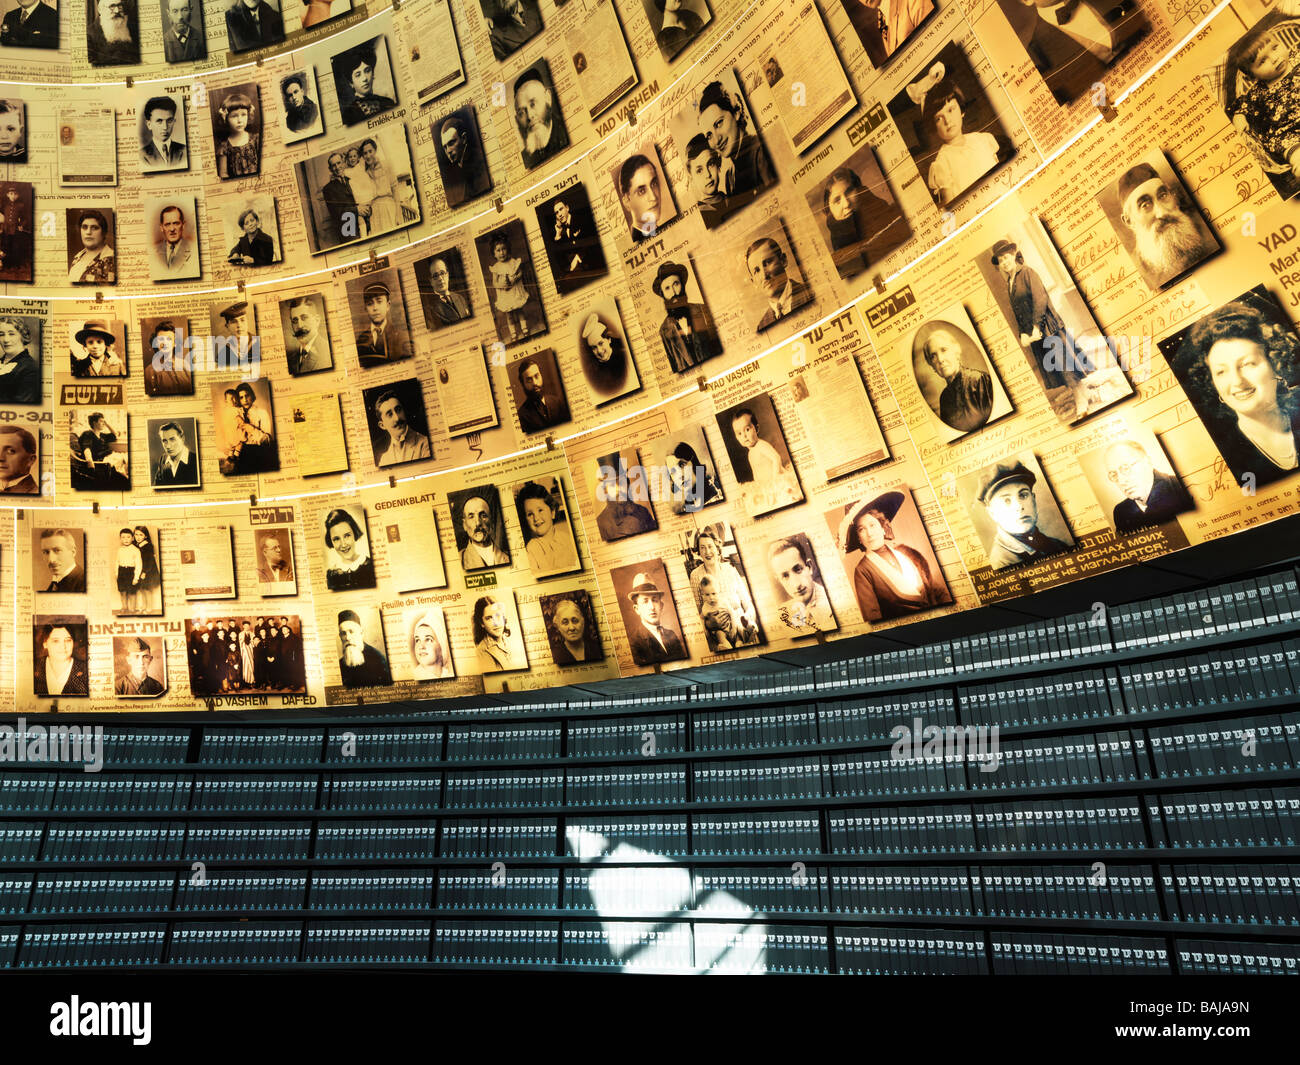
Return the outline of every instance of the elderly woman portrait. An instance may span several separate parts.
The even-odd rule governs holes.
[[[480,672],[488,673],[523,669],[527,668],[527,663],[510,627],[510,613],[498,596],[486,595],[477,600],[473,611],[472,628]]]
[[[32,333],[28,324],[20,318],[5,316],[0,318],[0,403],[36,404],[41,402],[42,392],[40,365],[31,353]]]
[[[328,589],[336,591],[376,587],[374,565],[369,553],[367,537],[355,518],[346,509],[336,508],[328,513],[325,519],[326,577]]]
[[[38,696],[85,696],[89,695],[86,641],[86,626],[83,619],[80,623],[66,622],[55,622],[38,626],[34,631],[34,693]]]
[[[587,592],[571,593],[540,597],[546,629],[550,642],[553,660],[557,666],[567,666],[603,660],[604,654],[591,612],[590,601]]]
[[[441,609],[432,608],[417,615],[410,623],[410,654],[413,678],[417,680],[434,680],[453,677],[454,673],[449,649],[446,645],[445,623]]]
[[[233,265],[258,266],[272,265],[276,260],[274,240],[262,230],[261,218],[255,208],[249,207],[241,211],[236,220],[243,234],[229,252],[227,262]]]
[[[547,488],[535,481],[527,481],[517,488],[515,495],[516,507],[531,571],[536,578],[570,572],[581,568],[570,525],[567,519],[556,521],[562,505]]]
[[[870,500],[847,506],[839,532],[839,544],[843,554],[863,553],[853,573],[855,595],[864,621],[888,620],[927,610],[934,606],[952,601],[941,573],[918,550],[898,542],[892,523],[907,500],[902,492],[890,491]]]
[[[111,284],[116,282],[116,267],[111,228],[108,218],[113,213],[96,210],[70,211],[67,215],[71,230],[70,243],[80,243],[80,248],[70,255],[68,278],[70,284]]]
[[[1300,438],[1300,396],[1293,384],[1297,374],[1297,338],[1281,309],[1259,288],[1209,314],[1190,328],[1173,362],[1173,368],[1234,478],[1240,483],[1249,473],[1257,486],[1268,484],[1294,473],[1300,465],[1297,455]]]

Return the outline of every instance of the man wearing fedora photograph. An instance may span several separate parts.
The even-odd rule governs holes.
[[[125,367],[115,348],[117,338],[105,321],[88,321],[74,335],[75,344],[82,346],[83,354],[79,356],[74,350],[71,354],[72,375],[79,378],[94,377],[121,377],[126,375]]]
[[[890,490],[870,500],[847,505],[838,535],[841,552],[847,556],[860,551],[862,555],[853,574],[855,592],[863,618],[867,621],[887,620],[920,612],[952,600],[938,567],[933,568],[922,553],[907,545],[897,542],[893,522],[906,500],[903,492]]]
[[[687,653],[681,637],[674,631],[661,623],[665,593],[650,574],[639,572],[634,575],[627,597],[636,618],[634,623],[629,618],[628,635],[633,659],[639,665],[650,665],[687,658]]]
[[[57,8],[46,4],[39,0],[18,0],[18,6],[5,14],[0,26],[0,45],[11,47],[56,49],[59,45],[59,21]]]
[[[392,321],[390,289],[386,283],[372,282],[363,288],[363,302],[370,325],[356,334],[356,344],[360,365],[364,368],[381,365],[407,358],[411,355],[409,334]]]
[[[999,530],[988,550],[989,564],[995,570],[1069,550],[1072,545],[1047,535],[1039,529],[1038,501],[1035,492],[1036,474],[1017,460],[1014,464],[998,463],[983,475],[977,499]]]
[[[1156,289],[1164,286],[1219,250],[1219,243],[1194,207],[1181,183],[1176,178],[1167,182],[1152,165],[1144,162],[1127,169],[1118,181],[1118,197],[1122,223],[1131,231],[1134,244],[1133,253],[1148,284]]]
[[[660,327],[660,335],[666,355],[673,371],[679,373],[686,371],[721,353],[722,348],[713,319],[704,304],[688,303],[686,291],[688,272],[684,265],[668,260],[661,264],[651,285],[652,291],[663,301],[667,314]]]

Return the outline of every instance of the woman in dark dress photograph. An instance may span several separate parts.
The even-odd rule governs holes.
[[[543,607],[547,633],[550,638],[553,661],[558,666],[567,666],[603,660],[604,654],[599,637],[576,595],[561,595],[553,598]]]
[[[272,265],[276,260],[274,243],[271,237],[262,230],[260,217],[256,211],[250,207],[241,212],[237,221],[244,234],[232,248],[228,256],[228,262],[233,265],[258,266]]]
[[[823,191],[824,222],[827,228],[833,259],[840,277],[847,278],[876,263],[902,243],[908,237],[908,227],[898,207],[877,196],[866,187],[857,172],[849,167],[840,167],[829,176]]]
[[[341,509],[330,510],[325,520],[325,543],[327,551],[327,586],[334,591],[369,588],[376,587],[374,567],[368,549],[364,544],[366,537],[356,521],[348,511]]]
[[[911,547],[897,542],[892,523],[905,501],[903,492],[891,491],[859,505],[848,507],[841,529],[841,551],[846,556],[858,551],[863,553],[854,573],[854,589],[863,618],[867,621],[887,620],[923,611],[952,599],[941,575],[933,571],[923,555]]]

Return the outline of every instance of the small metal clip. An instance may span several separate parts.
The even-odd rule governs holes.
[[[95,294],[95,302],[98,304],[103,302],[103,291],[97,290]]]
[[[245,282],[242,278],[237,281],[237,287],[239,292],[241,296],[246,294],[246,289]]]
[[[134,80],[133,76],[128,75],[125,79],[126,86],[129,90],[134,87]]]
[[[708,380],[705,374],[700,374],[697,378],[697,386],[699,391],[707,391],[708,387]]]
[[[389,476],[389,482],[390,488],[397,488],[397,481],[395,475],[390,473]]]
[[[555,445],[553,437],[550,435],[545,436],[545,444],[547,452],[551,452],[555,450]]]
[[[356,697],[356,705],[360,706],[365,704],[365,696],[359,693]]]
[[[377,255],[375,249],[372,247],[369,251],[369,260],[372,265],[377,261]]]
[[[1109,103],[1106,103],[1098,105],[1099,111],[1106,122],[1113,122],[1118,116],[1118,112],[1114,105]]]
[[[884,294],[886,290],[885,282],[881,274],[877,273],[872,280],[873,285],[879,294]]]
[[[100,505],[98,501],[92,501],[92,514],[98,515],[100,511]]]
[[[16,512],[16,520],[23,520],[25,512],[23,508],[18,508]]]
[[[255,60],[255,65],[260,69],[263,65],[264,60],[262,56],[258,56]]]
[[[630,127],[635,127],[637,124],[636,108],[633,106],[628,108],[628,123]]]
[[[499,213],[503,212],[504,208],[504,204],[502,198],[498,197],[495,201],[495,210]]]
[[[249,500],[250,506],[257,507],[257,497],[255,493],[250,493]]]

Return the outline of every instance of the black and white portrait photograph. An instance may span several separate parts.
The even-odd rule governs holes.
[[[472,105],[467,105],[430,124],[436,148],[436,156],[445,197],[449,207],[457,207],[489,192],[493,185],[475,111]]]
[[[410,358],[413,350],[405,304],[398,271],[394,268],[384,268],[349,278],[345,287],[358,360],[363,369],[383,366]]]
[[[261,339],[258,329],[256,305],[245,299],[237,299],[232,303],[228,303],[223,299],[210,305],[209,310],[210,339],[220,343],[227,359],[227,365],[255,365],[261,351]]]
[[[406,608],[403,613],[403,623],[408,639],[409,655],[406,671],[411,680],[422,681],[440,680],[455,677],[455,672],[444,612],[441,607],[434,605],[419,605]]]
[[[144,218],[152,227],[148,260],[151,280],[157,282],[195,279],[201,276],[202,266],[197,230],[198,213],[194,196],[185,194],[147,197],[144,204]]]
[[[115,574],[114,591],[111,598],[113,616],[160,616],[163,612],[162,583],[157,526],[123,524],[120,528],[110,525],[103,526],[100,532],[105,553],[114,560],[113,570]]]
[[[461,252],[458,247],[452,246],[416,261],[413,265],[425,326],[431,332],[473,318],[473,304]]]
[[[41,490],[41,476],[39,435],[17,424],[10,423],[0,427],[0,494],[15,495],[39,495]]]
[[[653,510],[649,483],[645,477],[639,455],[635,448],[625,450],[598,457],[589,475],[598,532],[603,542],[610,543],[659,529]]]
[[[594,607],[589,593],[583,589],[538,596],[538,598],[553,663],[559,668],[603,661],[605,656]]]
[[[293,144],[310,138],[324,132],[324,127],[319,94],[314,66],[308,65],[281,78],[279,84],[281,99],[281,134],[285,144]]]
[[[194,395],[192,366],[187,347],[191,337],[189,319],[183,316],[150,316],[140,319],[140,334],[142,342],[142,372],[145,394],[149,397]]]
[[[42,400],[42,331],[45,323],[39,315],[0,312],[0,404],[39,404]]]
[[[911,616],[952,602],[952,597],[923,521],[908,486],[898,485],[831,510],[826,515],[827,524],[835,539],[845,574],[852,586],[863,621],[871,623]]]
[[[259,88],[255,82],[241,85],[212,90],[208,95],[218,177],[224,181],[259,175],[264,117],[261,108]]]
[[[291,36],[314,26],[344,15],[353,9],[352,0],[285,0],[283,13],[286,36]]]
[[[75,321],[69,324],[70,344],[70,368],[73,376],[79,378],[102,377],[123,377],[127,376],[126,355],[126,323],[117,319]]]
[[[724,521],[717,521],[678,536],[694,599],[695,607],[703,628],[710,653],[716,654],[741,648],[757,646],[765,642],[748,581],[730,525]]]
[[[422,387],[419,378],[408,379],[364,389],[362,395],[367,414],[370,439],[375,466],[385,468],[433,458]]]
[[[706,228],[713,228],[756,199],[762,192],[776,183],[777,176],[770,157],[759,135],[756,123],[744,100],[734,72],[728,70],[716,80],[706,83],[671,122],[673,141],[679,157],[685,161],[690,189]]]
[[[186,648],[191,691],[195,696],[218,696],[249,692],[273,694],[294,694],[306,691],[306,662],[301,618],[297,616],[222,616],[218,615],[185,620]]]
[[[114,672],[114,694],[120,698],[156,698],[166,693],[168,686],[166,666],[166,642],[162,636],[152,634],[145,636],[113,636]]]
[[[140,41],[137,9],[135,0],[86,0],[87,19],[86,24],[87,57],[91,67],[139,65],[140,60]]]
[[[508,589],[498,589],[489,594],[480,595],[475,599],[471,617],[471,634],[475,647],[478,672],[482,674],[528,669],[528,663],[525,642],[514,593]]]
[[[498,488],[494,484],[449,491],[448,500],[455,541],[463,571],[468,573],[506,565],[511,562],[503,513]]]
[[[280,467],[279,448],[276,432],[270,378],[258,377],[250,380],[209,383],[213,428],[220,472],[227,476],[243,476],[277,471]]]
[[[323,518],[324,560],[327,587],[332,591],[343,591],[374,588],[376,584],[373,557],[363,508],[357,504],[348,504],[331,509]]]
[[[610,569],[610,577],[628,640],[632,660],[639,666],[648,667],[667,662],[684,660],[689,656],[663,562],[657,558]]]
[[[817,562],[810,539],[805,533],[797,533],[766,542],[764,552],[770,589],[777,606],[774,616],[769,619],[769,630],[774,637],[794,638],[837,631],[838,624],[825,587],[825,581]]]
[[[676,218],[678,213],[654,142],[646,141],[611,167],[610,176],[616,196],[621,208],[628,238],[635,245],[655,238],[663,227]]]
[[[541,578],[578,571],[581,567],[570,514],[566,503],[563,479],[557,476],[540,476],[517,484],[512,487],[517,519],[522,533],[530,570],[535,578]]]
[[[228,0],[225,12],[225,18],[229,50],[235,53],[253,50],[280,43],[285,39],[284,23],[281,11],[281,0]],[[290,4],[296,0],[287,0]]]
[[[507,364],[511,396],[517,412],[521,429],[526,433],[542,432],[569,421],[571,416],[563,382],[553,350],[548,347]]]
[[[646,274],[649,288],[662,304],[664,314],[659,327],[659,339],[670,369],[678,374],[687,372],[723,352],[723,348],[715,322],[704,299],[691,258],[682,253],[678,258],[660,260],[653,275]]]
[[[751,516],[755,517],[803,501],[804,495],[771,396],[760,393],[747,400],[716,413],[715,417],[734,475],[739,483]]]
[[[32,282],[33,277],[34,228],[33,217],[33,185],[26,182],[0,181],[0,281]]]
[[[1075,453],[1075,457],[1089,484],[1100,509],[1113,530],[1120,536],[1142,529],[1162,525],[1193,509],[1195,503],[1170,463],[1163,447],[1153,431],[1118,416],[1105,427],[1104,440],[1092,449]]]
[[[1170,166],[1163,152],[1156,147],[1127,168],[1098,194],[1097,200],[1122,246],[1149,288],[1158,290],[1175,281],[1221,250],[1221,246],[1182,181]]]
[[[879,69],[885,64],[935,10],[934,0],[839,0],[861,45],[873,67]]]
[[[1033,218],[1020,225],[1010,226],[975,262],[1056,416],[1069,426],[1131,395],[1133,390],[1042,224]]]
[[[282,258],[275,201],[272,196],[257,194],[232,199],[226,202],[223,212],[224,246],[226,250],[226,262],[234,266],[261,267],[280,262]]]
[[[184,97],[178,93],[154,93],[143,98],[138,109],[138,127],[141,169],[145,175],[187,170],[189,166]],[[0,129],[4,119],[0,115]],[[0,136],[0,149],[4,139]]]
[[[1064,5],[1047,0],[998,0],[998,5],[1010,24],[1014,34],[1043,78],[1058,103],[1067,105],[1089,92],[1094,84],[1102,82],[1109,68],[1150,32],[1150,24],[1136,0],[1124,0],[1112,6],[1097,0],[1082,0]]]
[[[917,386],[926,402],[941,424],[939,430],[941,439],[949,443],[1011,412],[1011,404],[995,369],[978,339],[969,315],[960,303],[943,310],[914,333],[911,342],[912,367]]]
[[[279,302],[281,329],[289,374],[295,377],[333,369],[334,363],[327,321],[325,299],[319,292],[299,294]]]
[[[15,48],[32,48],[55,49],[59,48],[59,17],[57,0],[14,0],[11,7],[7,2],[3,18],[0,22],[0,46]]]
[[[292,596],[297,594],[297,579],[291,527],[264,527],[254,529],[253,534],[260,597]]]
[[[170,64],[193,62],[207,58],[207,46],[202,3],[198,0],[159,0],[163,41],[164,59]]]
[[[296,166],[296,181],[307,228],[308,241],[313,255],[372,237],[378,237],[420,221],[421,213],[404,125],[392,123],[352,143],[301,161]]]
[[[130,475],[129,436],[126,411],[119,405],[106,408],[76,406],[67,410],[70,484],[75,491],[100,491],[117,492],[130,490]]]
[[[548,326],[527,235],[522,221],[514,219],[475,239],[475,245],[480,268],[493,310],[497,337],[504,345],[509,346],[547,332]]]
[[[612,295],[605,295],[585,305],[581,312],[570,317],[573,347],[579,352],[582,371],[593,406],[598,406],[638,391],[641,383],[616,300]]]
[[[85,594],[87,586],[86,534],[82,528],[66,527],[33,527],[32,532],[32,589],[37,592],[68,594]]]
[[[401,594],[447,587],[447,579],[441,544],[437,514],[432,507],[403,507],[386,509],[377,535],[383,536],[392,589]]]
[[[755,333],[761,334],[814,303],[814,295],[797,260],[790,237],[780,217],[772,217],[748,233],[732,255],[733,276],[737,282],[735,292],[743,302],[747,316]]]
[[[818,229],[828,246],[839,276],[845,280],[869,268],[877,268],[884,259],[903,245],[911,235],[911,229],[888,184],[871,145],[863,144],[831,171],[824,180],[810,187],[807,193],[808,204],[818,223]]]
[[[201,469],[199,454],[198,420],[193,417],[149,417],[146,422],[146,436],[149,458],[150,482],[154,490],[195,489],[201,488]]]
[[[706,0],[642,0],[642,5],[663,59],[669,63],[693,42],[713,19]]]
[[[940,210],[949,208],[975,184],[1013,157],[1016,151],[988,96],[959,45],[951,41],[921,68],[888,106],[921,176]]]
[[[1075,541],[1035,455],[1026,452],[1013,455],[958,479],[958,491],[969,508],[975,528],[985,549],[989,567],[995,571],[1029,562],[1034,562],[1073,549]]]
[[[0,99],[0,163],[27,163],[26,108],[23,100],[15,98]]]
[[[1300,340],[1287,314],[1272,293],[1260,284],[1157,343],[1231,474],[1239,485],[1264,486],[1291,476],[1300,468]],[[1207,463],[1175,452],[1173,459],[1194,469]]]
[[[512,91],[515,121],[524,167],[530,171],[569,147],[569,140],[558,94],[555,90],[548,63],[545,59],[539,59],[513,80]]]
[[[33,692],[37,697],[87,697],[89,693],[89,658],[88,625],[85,616],[34,615],[32,620]]]
[[[608,270],[604,253],[585,186],[577,182],[554,197],[538,205],[535,210],[553,280],[558,294],[567,294],[607,274]]]
[[[94,285],[115,284],[117,279],[115,251],[115,211],[103,206],[65,208],[67,243],[68,283],[74,285]]]
[[[652,452],[654,465],[664,471],[671,490],[671,508],[674,514],[697,513],[704,508],[724,501],[725,496],[703,425],[694,424],[681,427],[655,441]]]
[[[366,122],[395,108],[398,102],[393,73],[389,59],[387,40],[384,36],[378,36],[330,57],[342,122],[346,127]]]
[[[544,29],[538,0],[478,0],[495,58],[499,61],[505,60]]]

